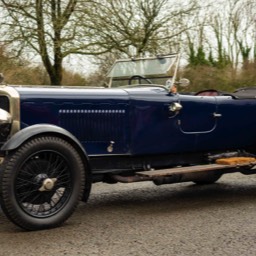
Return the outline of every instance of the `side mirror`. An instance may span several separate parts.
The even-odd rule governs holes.
[[[181,87],[184,88],[188,87],[190,83],[189,79],[183,78],[182,78],[175,84],[177,84]]]

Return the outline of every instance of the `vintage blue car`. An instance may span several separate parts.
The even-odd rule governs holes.
[[[179,55],[173,54],[152,58],[117,60],[108,74],[110,81],[109,88],[85,88],[12,86],[6,85],[0,86],[0,141],[1,145],[0,194],[0,204],[7,217],[15,224],[26,230],[36,230],[59,226],[71,216],[80,200],[87,201],[92,183],[99,182],[115,183],[120,182],[127,183],[131,182],[152,181],[157,185],[190,181],[200,184],[214,183],[225,173],[239,172],[246,174],[255,174],[256,132],[256,88],[244,88],[232,93],[225,93],[214,90],[208,90],[196,93],[179,93],[179,86],[186,84],[187,80],[176,81]]]

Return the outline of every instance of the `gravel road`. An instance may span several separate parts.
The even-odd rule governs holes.
[[[184,256],[188,255],[213,256],[218,255],[243,256],[256,255],[256,175],[250,176],[245,176],[241,174],[229,174],[221,178],[216,184],[204,186],[198,186],[188,183],[156,186],[149,182],[132,184],[121,184],[111,185],[99,183],[93,185],[93,190],[88,204],[81,203],[72,217],[61,227],[56,229],[33,232],[24,232],[8,221],[0,210],[0,256],[39,256],[52,255],[56,256],[65,255],[75,256],[79,255],[98,256],[142,256],[146,255],[161,256]]]

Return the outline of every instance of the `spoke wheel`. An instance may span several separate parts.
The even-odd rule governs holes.
[[[30,140],[6,158],[0,174],[0,202],[4,212],[10,220],[20,227],[29,230],[34,230],[55,227],[60,225],[72,214],[83,194],[86,172],[80,156],[72,146],[62,139],[55,137],[41,137]]]

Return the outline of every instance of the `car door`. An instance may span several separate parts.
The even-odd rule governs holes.
[[[166,90],[158,88],[149,90],[145,89],[129,90],[130,106],[130,123],[131,131],[130,150],[133,155],[152,154],[163,154],[196,151],[197,143],[197,135],[203,133],[210,133],[215,129],[217,124],[216,119],[216,101],[214,97],[207,97],[185,96],[177,94],[169,94]],[[173,107],[178,104],[182,107],[176,111]]]
[[[179,95],[178,100],[182,108],[179,112],[177,116],[177,120],[179,127],[180,131],[185,134],[192,134],[209,133],[213,131],[216,127],[217,123],[217,119],[221,116],[217,111],[217,104],[216,97],[212,96],[201,96],[183,95]]]

